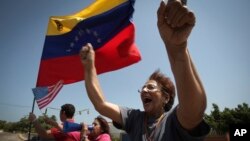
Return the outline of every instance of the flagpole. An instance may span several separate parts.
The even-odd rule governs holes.
[[[30,122],[28,134],[28,141],[30,141],[30,136],[32,124],[32,122]],[[35,97],[34,96],[32,108],[31,114],[32,113],[34,112],[35,101]]]

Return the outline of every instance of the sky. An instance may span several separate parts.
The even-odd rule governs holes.
[[[222,111],[225,107],[234,108],[239,104],[245,103],[250,104],[250,59],[249,55],[250,51],[250,31],[249,0],[188,0],[188,7],[193,10],[196,16],[196,24],[189,38],[188,45],[189,50],[200,76],[207,94],[207,106],[206,113],[209,114],[212,109],[212,103],[217,104]],[[89,5],[94,0],[75,0],[71,1],[63,0],[1,0],[0,3],[0,67],[0,120],[15,122],[28,115],[32,108],[33,96],[31,89],[35,87],[49,17],[53,16],[66,15],[74,13]],[[125,68],[107,73],[102,74],[98,76],[104,94],[107,101],[120,105],[143,110],[143,107],[137,90],[141,88],[152,72],[159,69],[174,80],[169,64],[164,46],[158,32],[156,24],[156,12],[161,0],[137,0],[135,4],[135,10],[133,20],[136,27],[136,37],[135,41],[142,56],[142,60],[135,64]],[[58,117],[60,106],[66,103],[71,103],[75,105],[77,111],[75,117],[76,122],[80,122],[91,123],[95,117],[99,115],[96,111],[88,98],[85,90],[84,81],[81,82],[65,85],[55,99],[46,107],[48,115],[55,115]],[[45,109],[39,110],[36,104],[34,112],[39,117]],[[83,111],[80,115],[78,111]],[[175,105],[179,102],[176,100]]]

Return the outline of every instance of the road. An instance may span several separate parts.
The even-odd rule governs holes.
[[[18,134],[12,133],[0,132],[0,141],[22,141],[18,136]]]

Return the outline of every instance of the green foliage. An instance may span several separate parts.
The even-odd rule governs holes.
[[[45,123],[44,118],[43,116],[39,116],[38,119],[39,122],[43,128],[47,130],[51,128],[52,126]],[[53,115],[50,117],[49,118],[51,119],[55,121],[56,121],[56,117]]]
[[[14,123],[15,127],[14,125],[16,131],[24,132],[28,132],[28,130],[27,126],[28,128],[30,123],[27,117],[22,117],[24,118],[21,118],[19,122]]]
[[[3,129],[6,123],[6,121],[0,120],[0,129]]]
[[[0,129],[2,129],[6,132],[20,132],[27,133],[29,129],[30,123],[27,116],[24,117],[19,120],[21,121],[15,122],[8,122],[0,120]],[[38,121],[42,124],[40,125],[46,129],[48,129],[52,127],[48,125],[44,122],[44,121],[42,116],[39,116],[38,119]],[[56,121],[56,116],[54,115],[50,116],[52,117],[48,117],[51,119],[55,121]],[[31,131],[34,132],[35,130],[32,125],[32,127]]]
[[[250,109],[246,103],[241,104],[243,105],[238,105],[236,108],[232,109],[226,108],[222,111],[221,112],[218,106],[219,105],[213,104],[213,109],[210,114],[211,115],[205,115],[205,119],[212,129],[213,130],[218,134],[224,134],[229,131],[229,125],[232,124],[249,124],[250,122]]]

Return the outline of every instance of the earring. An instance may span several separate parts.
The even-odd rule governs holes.
[[[165,104],[168,104],[169,100],[168,98],[165,102]]]

